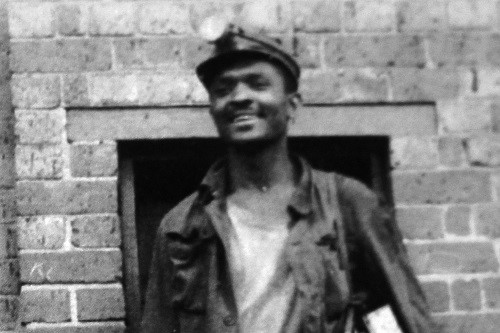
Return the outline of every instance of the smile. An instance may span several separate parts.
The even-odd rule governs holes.
[[[251,114],[241,114],[243,115],[238,115],[233,118],[232,121],[234,123],[242,123],[251,121],[256,120],[257,117],[255,115]]]

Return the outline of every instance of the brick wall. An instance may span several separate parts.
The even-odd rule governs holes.
[[[22,283],[18,322],[30,332],[122,332],[125,324],[122,260],[117,195],[117,139],[131,139],[213,135],[212,128],[192,125],[191,119],[206,119],[198,107],[128,111],[119,108],[187,106],[205,105],[208,97],[192,73],[195,65],[210,51],[193,33],[204,15],[220,10],[249,11],[242,0],[136,1],[8,1],[12,103],[15,108],[15,160],[18,218],[19,272]],[[423,106],[415,118],[430,110],[433,119],[425,129],[419,121],[405,132],[391,127],[392,179],[398,219],[404,233],[412,262],[428,294],[434,312],[446,333],[496,333],[500,322],[500,2],[496,0],[323,0],[293,1],[267,1],[261,16],[269,31],[279,37],[295,53],[304,69],[302,89],[305,104],[378,105],[385,121],[393,120],[395,108],[402,113],[416,104]],[[1,294],[16,294],[16,286],[10,276],[17,276],[17,261],[13,257],[13,244],[5,254],[0,251]],[[0,322],[10,326],[14,298],[1,295]],[[0,173],[0,184],[8,190],[14,184],[11,175]],[[374,133],[353,121],[351,134]],[[5,198],[6,222],[13,206]],[[2,224],[2,233],[11,233],[9,223]],[[0,163],[13,163],[8,152]],[[1,147],[12,148],[6,140]],[[383,128],[385,122],[372,123]]]
[[[13,111],[11,105],[9,60],[8,56],[9,48],[8,13],[7,1],[0,1],[0,331],[15,329],[18,310],[19,278],[19,263],[17,259],[16,230],[15,226],[14,189],[15,180],[14,173],[14,143],[13,120]]]

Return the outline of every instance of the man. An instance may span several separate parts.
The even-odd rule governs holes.
[[[211,115],[221,139],[227,147],[227,156],[210,169],[197,191],[180,203],[163,219],[157,234],[141,332],[364,332],[362,317],[384,305],[396,318],[403,331],[410,333],[428,333],[432,331],[425,299],[411,270],[399,233],[390,214],[379,206],[375,195],[359,182],[339,175],[313,170],[302,158],[291,156],[287,145],[288,126],[294,119],[300,100],[297,92],[300,70],[294,59],[275,42],[260,35],[253,35],[233,25],[224,25],[220,30],[213,21],[210,26],[216,46],[214,55],[197,67],[197,74],[209,93]]]

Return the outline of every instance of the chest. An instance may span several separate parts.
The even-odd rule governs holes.
[[[239,190],[232,194],[227,198],[227,202],[233,207],[237,207],[239,211],[253,220],[253,221],[260,222],[264,225],[282,224],[283,222],[290,223],[290,217],[288,209],[288,205],[292,196],[293,190],[293,186],[282,186],[284,187],[273,188],[264,192],[252,190]]]

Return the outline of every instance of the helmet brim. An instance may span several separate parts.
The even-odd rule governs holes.
[[[233,49],[218,54],[210,58],[199,64],[196,68],[196,74],[207,90],[208,90],[214,78],[225,68],[236,61],[247,59],[264,60],[280,67],[290,79],[292,84],[292,88],[295,92],[298,87],[298,78],[300,74],[300,70],[296,64],[289,60],[269,52],[251,49],[243,49],[237,50]]]

